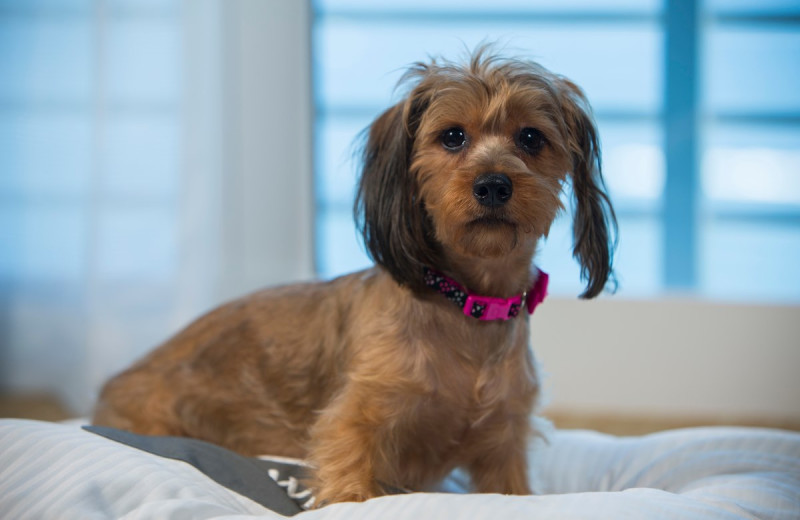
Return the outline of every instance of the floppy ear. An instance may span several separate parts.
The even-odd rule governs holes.
[[[602,177],[600,151],[597,133],[586,98],[578,87],[566,79],[561,79],[560,100],[567,124],[569,136],[569,147],[572,165],[572,181],[575,209],[573,228],[574,245],[573,256],[578,259],[581,266],[581,277],[587,284],[585,291],[581,294],[581,298],[593,298],[602,291],[610,279],[616,289],[616,282],[613,272],[613,254],[616,247],[617,225],[616,217],[609,198],[605,192],[605,185]]]
[[[438,265],[439,247],[433,236],[432,226],[422,201],[419,197],[416,180],[409,170],[415,135],[423,112],[427,106],[426,98],[419,92],[411,94],[408,99],[390,108],[377,118],[367,130],[367,136],[363,152],[363,167],[354,206],[354,213],[368,253],[375,262],[387,270],[398,283],[416,289],[423,289],[423,267],[427,265]]]

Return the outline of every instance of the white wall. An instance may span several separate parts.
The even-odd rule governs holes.
[[[776,420],[800,420],[800,307],[738,305],[680,299],[652,301],[620,301],[612,297],[593,301],[578,301],[553,298],[537,309],[532,322],[533,348],[542,366],[551,408],[591,413],[623,413],[686,418]]]

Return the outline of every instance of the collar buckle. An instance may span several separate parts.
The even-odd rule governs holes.
[[[498,320],[508,320],[512,304],[514,303],[513,299],[505,299],[488,297],[484,297],[468,294],[463,310],[465,315],[474,317],[485,321]]]

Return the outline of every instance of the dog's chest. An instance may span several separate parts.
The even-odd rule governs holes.
[[[511,404],[518,398],[532,391],[537,384],[532,355],[527,340],[527,328],[517,323],[516,326],[498,327],[493,334],[465,334],[455,341],[451,340],[444,344],[436,346],[434,355],[429,358],[427,374],[431,378],[438,397],[454,410],[459,410],[474,423],[486,414],[487,409],[502,410],[506,404]]]
[[[435,431],[429,432],[439,437],[449,446],[462,445],[476,437],[480,437],[485,430],[494,428],[511,415],[529,412],[535,397],[537,385],[535,373],[530,356],[516,355],[507,359],[486,362],[481,364],[452,360],[449,364],[439,365],[435,378],[434,390],[420,402],[420,419],[429,421]]]
[[[507,431],[510,418],[517,413],[529,413],[535,391],[535,383],[531,381],[525,382],[526,376],[522,370],[507,367],[502,364],[485,367],[462,367],[451,366],[447,373],[442,373],[435,391],[422,398],[408,418],[410,435],[403,438],[400,461],[402,480],[409,488],[420,488],[426,484],[441,478],[455,467],[469,465],[476,455],[487,449]]]

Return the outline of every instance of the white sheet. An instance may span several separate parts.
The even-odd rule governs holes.
[[[558,431],[551,434],[549,446],[537,441],[531,449],[532,483],[539,495],[521,497],[494,495],[418,494],[384,497],[359,504],[339,504],[297,515],[303,519],[401,519],[452,518],[489,519],[642,519],[705,518],[716,519],[751,518],[797,520],[800,516],[800,434],[770,430],[729,428],[679,430],[640,437],[620,438],[584,431]],[[0,420],[0,519],[180,518],[283,518],[214,482],[188,464],[155,456],[81,430],[73,425],[8,419]]]

